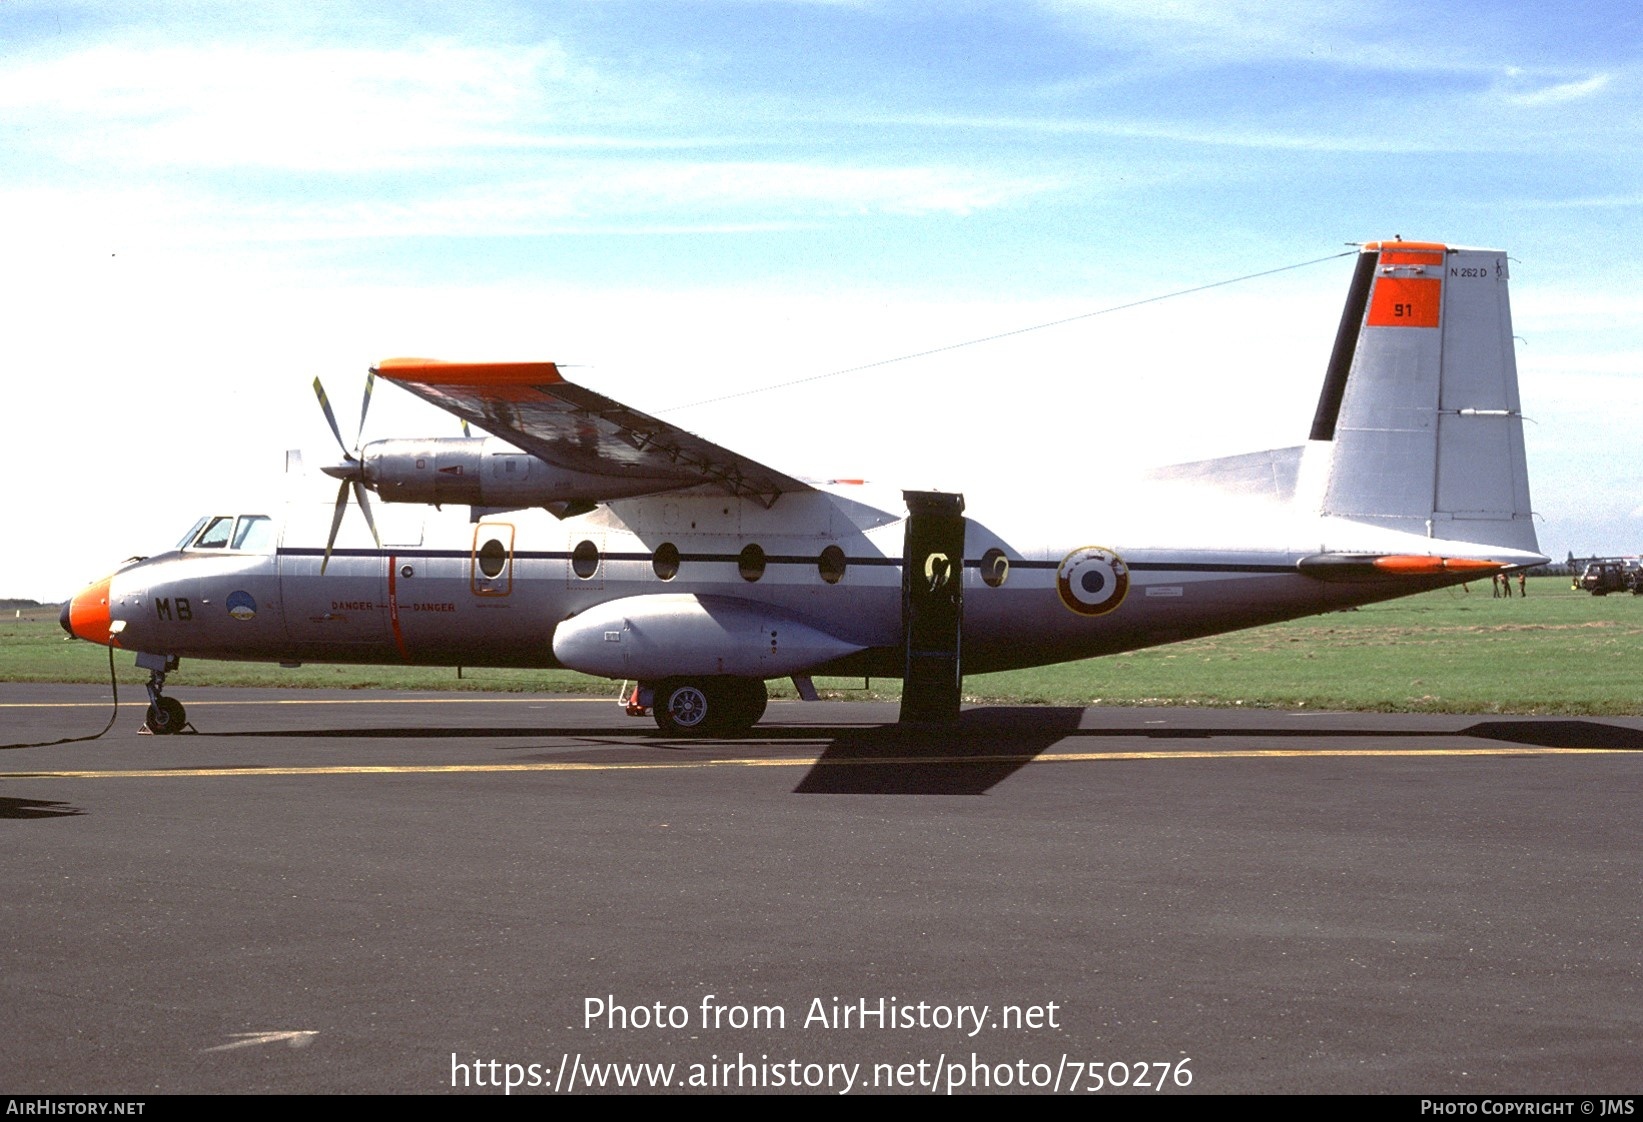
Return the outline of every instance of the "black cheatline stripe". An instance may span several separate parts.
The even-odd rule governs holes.
[[[1293,573],[1297,571],[1294,565],[1282,564],[1226,563],[1126,562],[1127,569],[1132,572],[1244,573]],[[1044,570],[1058,570],[1062,562],[1056,561],[1011,560],[1011,569]]]
[[[1296,574],[1296,566],[1287,564],[1139,562],[1126,565],[1131,572],[1236,573]],[[337,549],[332,551],[332,557],[385,557],[391,553],[399,559],[446,558],[469,559],[473,554],[468,550],[403,550]],[[847,567],[900,567],[901,558],[875,556],[845,559]],[[681,554],[680,563],[738,563],[740,554]],[[816,566],[819,557],[800,555],[771,555],[764,558],[767,565]],[[572,553],[563,551],[518,551],[513,554],[514,560],[572,560]],[[1062,562],[1055,560],[1009,559],[1011,569],[1055,571]],[[601,554],[601,561],[649,562],[654,559],[651,553]],[[280,556],[323,556],[322,548],[282,547],[277,551]],[[965,568],[980,569],[983,559],[972,558],[964,561]]]
[[[382,549],[368,548],[338,548],[331,551],[331,557],[380,558],[391,555],[406,560],[434,558],[451,559],[467,559],[473,556],[472,550],[424,549],[417,547],[387,547]],[[680,563],[737,563],[742,559],[739,553],[711,554],[680,553]],[[511,555],[514,560],[572,560],[574,555],[569,551],[531,551],[517,550]],[[766,564],[788,564],[816,566],[821,558],[817,555],[765,555]],[[600,553],[600,562],[650,562],[654,560],[653,552]],[[848,566],[900,566],[901,558],[871,556],[845,559]],[[283,557],[323,557],[325,550],[319,547],[279,547],[277,555]]]
[[[816,566],[820,560],[819,555],[765,555],[763,559],[766,565],[791,565]],[[680,563],[739,563],[742,559],[740,554],[694,554],[680,553]],[[611,553],[600,555],[603,561],[651,562],[655,557],[652,553]],[[900,565],[900,558],[874,557],[845,559],[848,566],[873,566]],[[566,556],[570,555],[534,554],[516,553],[515,557]]]
[[[1310,439],[1328,441],[1333,439],[1347,381],[1366,310],[1379,253],[1364,252],[1360,256],[1342,315],[1310,434]]]
[[[384,558],[391,556],[410,558],[471,558],[473,550],[429,550],[418,547],[385,547],[381,548],[336,548],[331,551],[331,557],[353,557]],[[321,557],[326,551],[319,547],[282,547],[276,551],[276,555],[282,557]],[[568,553],[559,556],[569,557]]]
[[[1150,562],[1127,564],[1131,572],[1240,573],[1298,573],[1297,566],[1282,564],[1226,563],[1184,563]]]

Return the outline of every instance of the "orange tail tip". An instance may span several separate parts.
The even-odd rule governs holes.
[[[1444,565],[1448,571],[1475,571],[1479,572],[1490,571],[1498,571],[1508,567],[1506,563],[1490,560],[1459,558],[1445,559]]]
[[[1383,571],[1400,575],[1431,575],[1449,572],[1478,572],[1503,569],[1507,566],[1500,562],[1465,558],[1447,558],[1419,555],[1390,555],[1375,559],[1372,565]]]
[[[1389,573],[1409,576],[1439,574],[1445,571],[1444,559],[1438,557],[1414,555],[1391,555],[1375,559],[1372,563],[1376,569]]]
[[[1446,558],[1430,555],[1321,554],[1301,559],[1298,565],[1301,572],[1316,579],[1332,581],[1391,580],[1448,575],[1468,579],[1472,576],[1507,569],[1511,565],[1499,561],[1470,558]]]
[[[1434,242],[1407,242],[1400,239],[1396,239],[1391,241],[1365,242],[1361,248],[1365,251],[1373,252],[1388,251],[1426,251],[1447,252],[1448,248],[1447,244]]]

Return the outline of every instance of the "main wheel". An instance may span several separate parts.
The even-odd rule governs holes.
[[[706,683],[681,680],[669,680],[657,685],[654,696],[653,715],[659,727],[665,732],[681,735],[705,735],[712,730],[711,723],[719,705]]]
[[[173,698],[161,697],[147,709],[143,726],[153,735],[164,735],[179,732],[185,724],[186,715],[184,706]]]
[[[661,730],[674,735],[703,736],[744,732],[761,718],[768,704],[764,681],[757,679],[715,677],[697,680],[671,679],[658,684],[654,693],[653,715]]]
[[[726,715],[728,720],[727,731],[745,732],[761,719],[767,709],[768,695],[764,681],[759,679],[734,678],[725,681],[729,704]]]

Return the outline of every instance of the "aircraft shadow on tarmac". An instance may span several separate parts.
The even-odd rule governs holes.
[[[1643,751],[1643,730],[1585,720],[1505,720],[1478,723],[1459,731],[1459,735],[1544,747]]]
[[[828,748],[795,791],[802,793],[868,793],[981,794],[1057,742],[1072,739],[1142,738],[1172,741],[1235,737],[1259,739],[1425,738],[1464,736],[1542,747],[1643,751],[1643,730],[1584,720],[1511,720],[1484,722],[1458,730],[1341,729],[1315,725],[1307,727],[1157,727],[1079,728],[1084,710],[1075,707],[1015,708],[967,709],[958,728],[937,730],[888,726],[836,731]]]
[[[890,725],[828,730],[829,745],[794,790],[803,794],[880,794],[981,795],[1055,744],[1078,733],[1084,709],[1076,707],[1036,707],[1032,708],[987,708],[966,710],[955,728]]]

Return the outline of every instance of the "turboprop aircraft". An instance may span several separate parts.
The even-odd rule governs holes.
[[[1360,605],[1543,563],[1532,521],[1503,252],[1399,241],[1362,245],[1309,435],[1303,445],[1162,468],[1144,499],[1066,507],[1055,525],[1008,507],[967,511],[961,492],[909,491],[886,503],[856,484],[803,482],[565,379],[553,362],[462,363],[390,358],[372,372],[493,435],[373,441],[350,451],[316,380],[322,406],[345,457],[322,469],[340,481],[335,506],[293,503],[281,516],[244,511],[207,516],[168,553],[130,561],[65,604],[61,622],[71,636],[131,651],[149,672],[147,728],[165,734],[185,725],[184,708],[162,689],[182,658],[559,668],[638,683],[628,705],[674,735],[719,735],[747,730],[764,714],[767,680],[791,677],[808,697],[812,675],[902,676],[902,721],[939,724],[958,720],[963,674],[1081,659]],[[351,493],[362,514],[338,543]],[[380,528],[369,495],[386,504]]]

